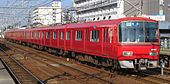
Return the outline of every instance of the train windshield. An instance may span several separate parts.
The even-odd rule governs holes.
[[[119,42],[158,42],[158,23],[156,22],[149,22],[135,21],[131,21],[129,22],[122,22],[119,27]]]

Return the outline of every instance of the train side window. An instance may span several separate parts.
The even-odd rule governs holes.
[[[50,32],[46,32],[46,38],[49,39],[50,39]]]
[[[36,32],[36,37],[38,40],[39,36],[39,32]]]
[[[76,31],[76,40],[82,40],[82,32],[83,31],[80,30]]]
[[[88,34],[89,30],[86,30],[85,37],[86,42],[88,39]]]
[[[34,32],[34,37],[36,40],[37,36],[37,32]]]
[[[90,41],[93,42],[99,42],[99,30],[92,30],[90,33],[91,37]]]
[[[61,32],[61,40],[64,40],[64,32]]]
[[[18,33],[17,32],[15,33],[16,37],[18,37]]]
[[[104,29],[104,42],[108,42],[108,29]]]
[[[25,38],[24,31],[22,34],[23,38]]]
[[[41,32],[39,32],[39,38],[41,38]]]
[[[42,32],[42,34],[41,38],[44,38],[44,32]]]
[[[27,38],[27,32],[25,32],[25,38]]]
[[[37,32],[35,32],[35,39],[37,39]]]
[[[25,40],[26,36],[26,32],[23,32],[23,37]]]
[[[110,43],[112,43],[113,39],[113,30],[111,29],[107,30],[109,31]]]
[[[32,32],[32,38],[34,38],[34,32]]]
[[[70,40],[70,32],[69,30],[66,34],[66,40]]]
[[[53,39],[57,39],[57,32],[53,32]]]

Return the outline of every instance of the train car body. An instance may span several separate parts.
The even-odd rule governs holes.
[[[38,46],[40,48],[45,49],[43,48],[49,49],[55,51],[56,49],[58,53],[70,52],[73,57],[75,53],[81,53],[81,56],[76,56],[77,58],[82,60],[82,59],[89,62],[93,62],[97,64],[111,66],[119,66],[122,68],[141,69],[139,70],[150,68],[156,68],[158,63],[160,43],[159,42],[159,34],[158,23],[157,21],[146,18],[136,17],[128,17],[126,18],[106,21],[79,23],[62,25],[50,27],[38,28],[27,29],[17,30],[10,30],[5,33],[5,38],[9,40],[17,41],[17,42],[29,44]]]

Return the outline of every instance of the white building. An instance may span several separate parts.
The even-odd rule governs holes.
[[[79,21],[94,21],[103,20],[114,19],[123,17],[128,16],[133,16],[145,14],[146,15],[150,15],[159,14],[159,0],[74,0],[74,7],[76,8],[78,17]]]
[[[61,5],[61,1],[55,1],[52,3],[52,7],[39,7],[33,10],[32,15],[32,24],[39,23],[41,23],[43,25],[48,25],[61,23],[61,11],[62,13]]]

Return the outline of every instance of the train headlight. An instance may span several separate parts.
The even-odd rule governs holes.
[[[123,56],[132,56],[133,54],[133,52],[131,51],[124,51],[123,54]]]
[[[150,52],[150,56],[157,56],[158,54],[158,52],[152,52],[154,51]]]

